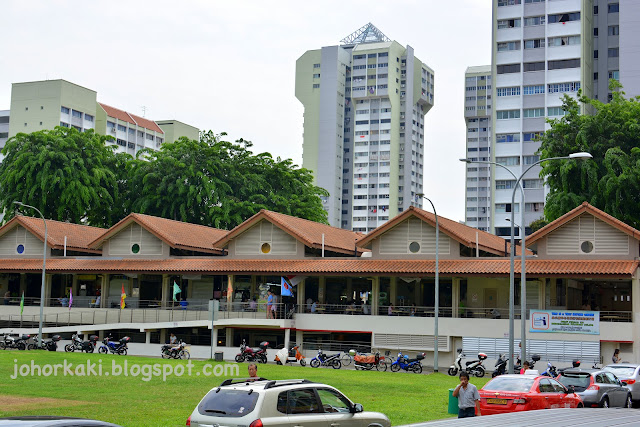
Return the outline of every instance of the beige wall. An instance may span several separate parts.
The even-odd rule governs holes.
[[[105,242],[102,248],[103,252],[103,256],[125,256],[132,259],[141,258],[168,258],[170,254],[170,247],[165,243],[135,222],[122,230]],[[139,245],[140,250],[136,255],[132,251],[132,246],[135,244]]]

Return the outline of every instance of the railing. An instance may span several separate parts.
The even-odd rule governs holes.
[[[316,351],[321,348],[326,353],[334,353],[336,352],[347,353],[352,349],[362,353],[367,353],[371,352],[371,343],[344,341],[303,341],[302,348],[306,351]]]
[[[372,312],[371,305],[321,304],[316,304],[315,307],[306,304],[303,306],[297,306],[297,313],[328,314],[365,315],[403,316],[422,317],[435,317],[435,308],[426,306],[379,306],[377,313]],[[439,311],[439,315],[443,317],[452,317],[452,311],[451,307],[440,307]]]

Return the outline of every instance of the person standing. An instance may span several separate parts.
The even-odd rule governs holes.
[[[459,409],[458,418],[472,417],[481,415],[480,408],[480,395],[475,385],[469,383],[469,374],[464,371],[459,374],[460,383],[453,392],[453,396],[458,398],[458,403]]]
[[[273,318],[272,317],[273,294],[272,293],[269,289],[268,294],[267,303],[266,307],[267,311],[266,316],[267,314],[267,319]]]
[[[11,294],[11,293],[8,289],[7,291],[4,295],[4,305],[9,305]]]
[[[615,349],[612,357],[612,361],[615,365],[616,364],[621,362],[621,358],[619,356],[620,351],[619,349]]]

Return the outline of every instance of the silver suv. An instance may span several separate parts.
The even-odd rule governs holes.
[[[354,403],[335,388],[328,385],[312,382],[308,380],[284,380],[272,381],[261,378],[254,381],[234,379],[225,380],[221,385],[211,390],[200,402],[187,421],[187,425],[198,427],[224,426],[229,427],[296,426],[307,427],[311,426],[372,427],[387,427],[391,425],[387,415],[375,412],[363,412],[362,404]]]

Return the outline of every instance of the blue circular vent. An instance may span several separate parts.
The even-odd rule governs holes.
[[[23,254],[25,249],[24,245],[20,244],[17,247],[17,253],[19,254]]]

